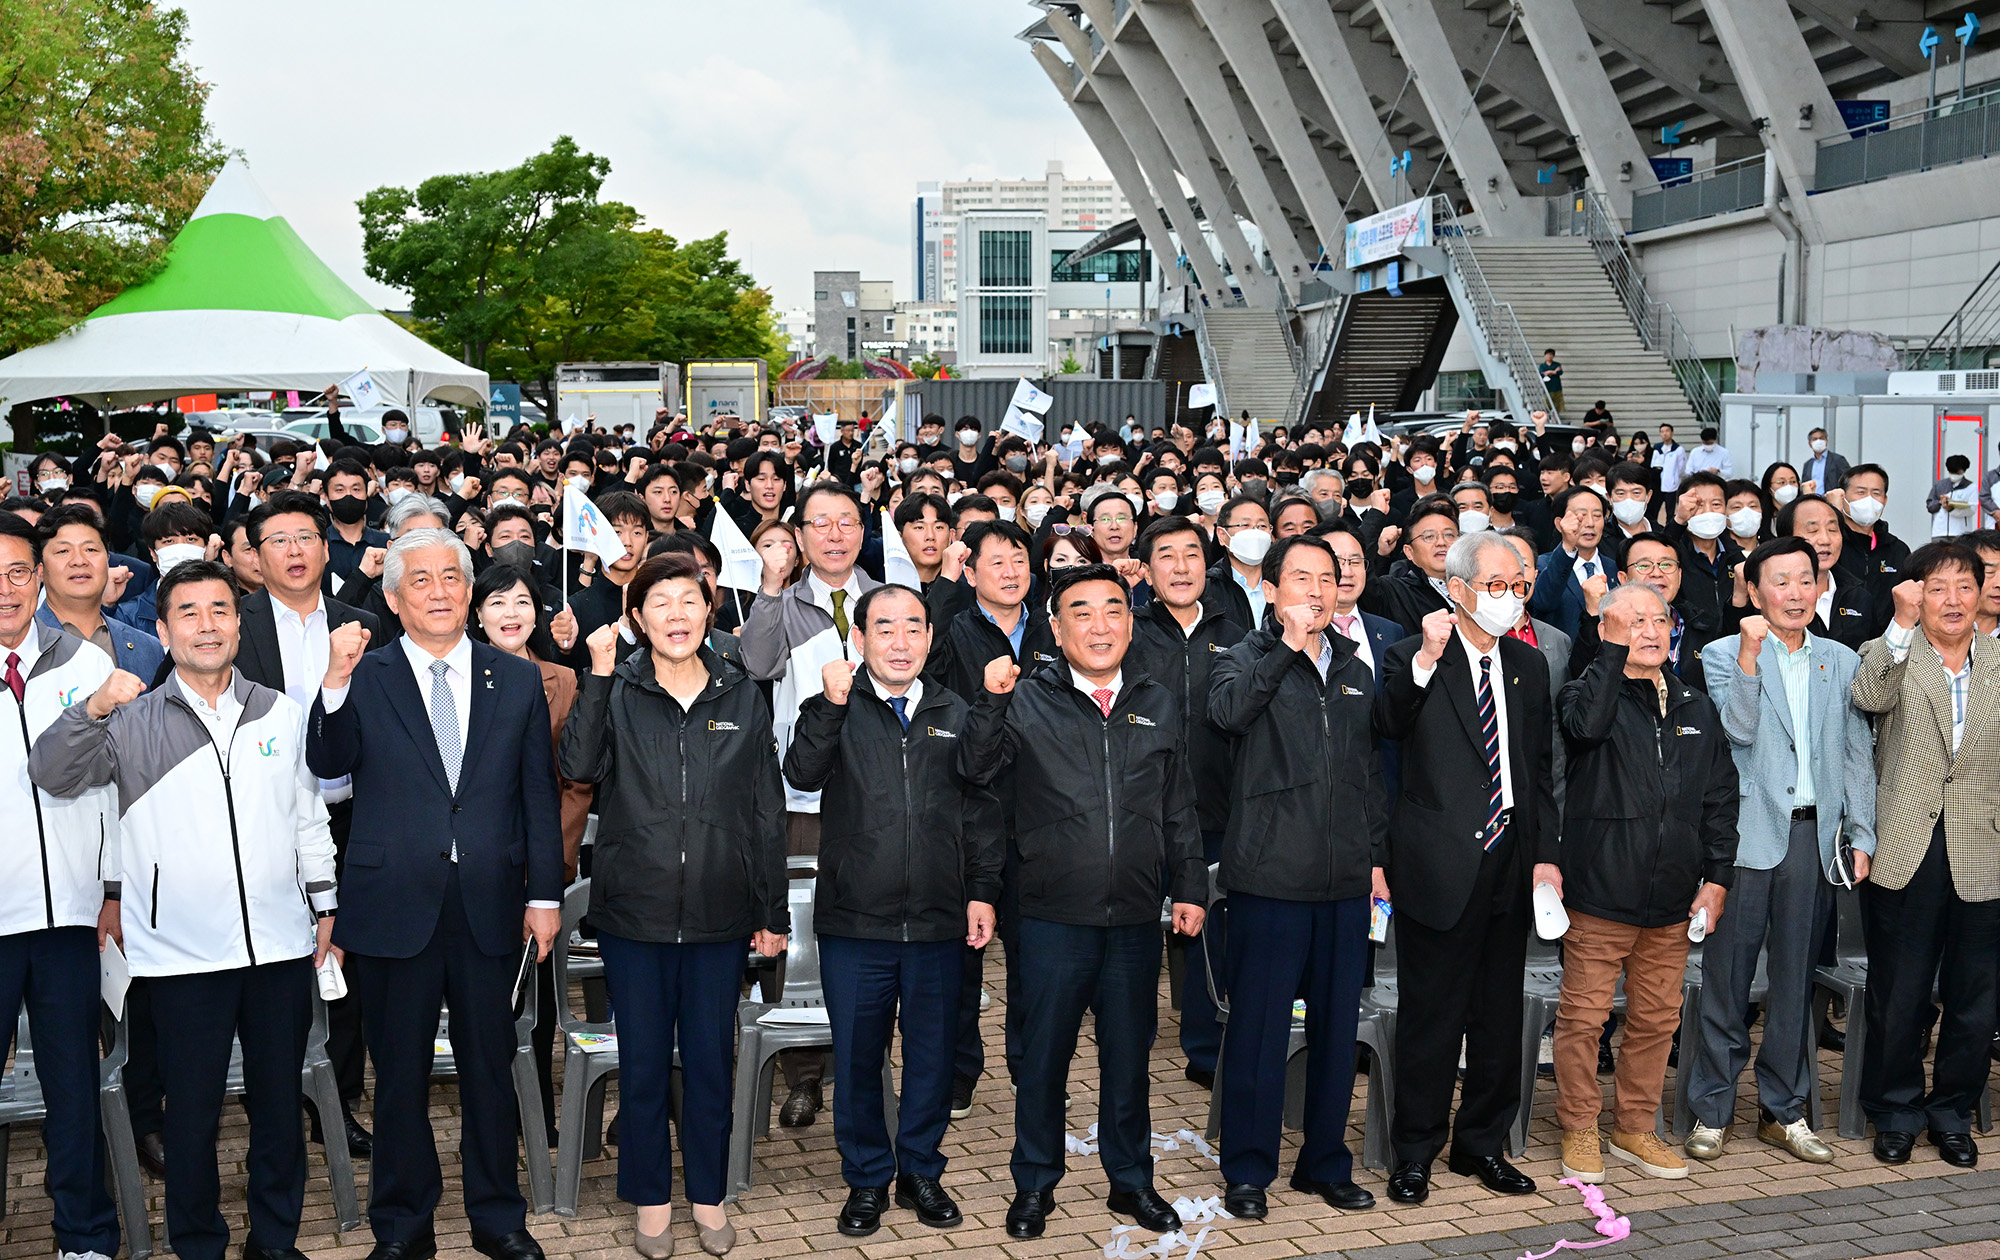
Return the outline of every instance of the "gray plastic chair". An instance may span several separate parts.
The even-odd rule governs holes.
[[[144,1183],[136,1152],[136,1143],[129,1121],[129,1104],[121,1075],[129,1060],[129,1029],[122,1018],[116,1022],[112,1048],[99,1064],[99,1094],[100,1124],[106,1136],[113,1195],[131,1260],[143,1260],[153,1252]],[[29,1047],[25,1012],[21,1017],[20,1047],[25,1050]],[[5,1148],[0,1143],[0,1189],[5,1189]],[[4,1199],[0,1199],[0,1215],[4,1215]],[[122,1123],[111,1122],[115,1115]]]
[[[46,1118],[46,1103],[36,1068],[28,1015],[24,1009],[18,1014],[14,1065],[0,1085],[0,1219],[7,1215],[6,1168],[10,1151],[12,1125],[16,1123],[42,1123]],[[148,1222],[143,1185],[134,1147],[128,1142],[126,1151],[111,1150],[111,1190],[124,1232],[130,1237],[146,1235]],[[103,1115],[105,1082],[109,1070],[122,1069],[129,1051],[122,1023],[110,1054],[100,1069],[100,1111]],[[151,1252],[150,1238],[146,1238],[136,1255]],[[116,1101],[122,1110],[125,1100],[121,1084]],[[107,1142],[113,1138],[107,1127]]]
[[[1392,915],[1384,942],[1376,955],[1374,984],[1362,992],[1357,1041],[1370,1049],[1371,1059],[1364,1115],[1362,1166],[1386,1170],[1391,1163],[1394,1090],[1394,1052],[1400,993],[1396,947],[1397,927]]]
[[[1540,1039],[1554,1019],[1560,1004],[1562,969],[1559,946],[1531,934],[1528,943],[1523,983],[1521,1106],[1516,1122],[1510,1131],[1510,1147],[1515,1159],[1525,1156],[1535,1100],[1538,1076]]]
[[[572,934],[588,909],[591,881],[581,878],[564,893],[562,921],[554,951],[557,1020],[564,1047],[564,1079],[559,1108],[558,1145],[555,1167],[554,1211],[563,1217],[576,1217],[583,1163],[602,1154],[604,1096],[609,1080],[619,1072],[619,1056],[615,1041],[610,1049],[584,1050],[582,1036],[615,1035],[615,1021],[579,1018],[570,1004],[570,980],[602,976],[601,959],[571,958]]]
[[[1209,909],[1203,927],[1204,953],[1204,980],[1224,1034],[1218,1049],[1214,1083],[1212,1087],[1206,1129],[1206,1137],[1212,1141],[1219,1137],[1220,1110],[1219,1103],[1223,1055],[1227,1045],[1227,1023],[1230,1011],[1228,1000],[1216,971],[1218,954],[1226,959],[1228,899],[1218,884],[1218,867],[1211,866],[1209,872]],[[1305,1054],[1307,1043],[1303,1020],[1293,1019],[1290,1026],[1286,1054],[1286,1079],[1283,1110],[1283,1125],[1296,1131],[1304,1127]]]
[[[766,1026],[758,1022],[765,1014],[779,1008],[825,1008],[817,940],[813,926],[817,858],[807,856],[787,859],[793,874],[788,893],[792,928],[782,966],[777,1003],[761,1003],[745,999],[738,1007],[738,1049],[735,1067],[733,1125],[729,1156],[729,1202],[733,1202],[752,1187],[755,1140],[768,1134],[777,1054],[788,1049],[832,1049],[832,1036],[829,1024]],[[896,1133],[898,1100],[892,1061],[885,1055],[883,1069],[885,1124],[892,1137]]]
[[[530,1210],[538,1214],[549,1212],[554,1205],[554,1181],[546,1146],[547,1117],[544,1113],[532,1043],[533,1029],[538,1017],[538,986],[532,974],[524,990],[522,1012],[515,1018],[516,1048],[509,1067],[516,1095],[523,1154],[528,1176]],[[446,1079],[458,1075],[454,1054],[449,1047],[449,1011],[441,1009],[436,1034],[437,1043],[444,1047],[434,1052],[432,1079]]]
[[[320,1114],[327,1139],[323,1147],[338,1231],[358,1230],[363,1224],[351,1158],[337,1126],[342,1113],[336,1076],[327,1051],[327,1010],[315,984],[312,996],[312,1018],[301,1074],[301,1092]],[[122,1080],[128,1032],[121,1017],[113,1058],[106,1059],[100,1071],[100,1109],[113,1161],[114,1180],[122,1179],[125,1152],[131,1152],[131,1167],[136,1177],[136,1148]],[[124,1228],[130,1260],[143,1260],[154,1252],[172,1250],[164,1221],[156,1244],[146,1214],[141,1209]],[[243,1087],[240,1045],[232,1048],[225,1094],[241,1095]],[[124,1186],[115,1189],[120,1202],[144,1203],[143,1188],[136,1188],[129,1201]],[[137,1222],[146,1222],[145,1229],[133,1228]]]

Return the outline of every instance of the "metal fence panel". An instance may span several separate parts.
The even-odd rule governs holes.
[[[1087,377],[1059,375],[1029,380],[1055,398],[1047,417],[1051,426],[1063,423],[1120,425],[1129,413],[1148,426],[1167,422],[1168,383],[1155,380],[1101,380]],[[934,413],[944,417],[948,426],[964,414],[977,417],[987,433],[999,427],[1017,384],[1017,378],[998,379],[925,381],[911,384],[906,391],[908,411],[912,416]]]
[[[1763,159],[1735,163],[1718,171],[1697,174],[1694,178],[1665,187],[1635,194],[1633,200],[1633,232],[1639,232],[1757,206],[1762,202],[1765,173]]]

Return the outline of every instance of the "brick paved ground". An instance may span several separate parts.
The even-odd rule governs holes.
[[[1754,1141],[1754,1095],[1745,1083],[1735,1140],[1727,1156],[1678,1183],[1650,1180],[1614,1160],[1606,1190],[1613,1208],[1633,1219],[1634,1238],[1597,1254],[1667,1260],[1750,1255],[1812,1260],[1888,1255],[1946,1260],[2000,1260],[2000,1169],[1952,1172],[1925,1146],[1900,1170],[1876,1164],[1863,1141],[1834,1141],[1840,1157],[1832,1166],[1804,1165]],[[910,1213],[892,1210],[880,1234],[858,1243],[837,1235],[832,1221],[844,1196],[829,1118],[801,1131],[774,1128],[757,1149],[756,1186],[733,1211],[742,1238],[734,1256],[764,1260],[814,1253],[835,1260],[878,1260],[952,1252],[971,1260],[1100,1255],[1118,1221],[1101,1208],[1106,1181],[1094,1157],[1074,1158],[1045,1238],[1019,1244],[1006,1239],[1002,1220],[1012,1192],[1006,1169],[1012,1134],[1009,1091],[988,1077],[970,1115],[949,1129],[947,1185],[968,1216],[954,1232],[923,1230]],[[1502,1199],[1442,1170],[1428,1204],[1345,1215],[1285,1188],[1290,1154],[1264,1222],[1219,1221],[1200,1250],[1241,1260],[1338,1254],[1358,1260],[1428,1260],[1440,1256],[1515,1257],[1564,1237],[1591,1238],[1589,1215],[1559,1178],[1552,1083],[1542,1082],[1525,1170],[1544,1188],[1539,1195]],[[530,1226],[552,1257],[632,1257],[632,1209],[615,1198],[615,1156],[586,1165],[578,1218],[531,1217]],[[49,1205],[41,1190],[41,1148],[31,1128],[15,1134],[8,1186],[10,1213],[0,1225],[0,1260],[50,1253]],[[1153,1057],[1155,1132],[1204,1128],[1207,1096],[1183,1079],[1175,1013],[1167,1008],[1163,983],[1160,1033]],[[457,1090],[445,1083],[433,1095],[445,1166],[446,1192],[436,1223],[445,1260],[473,1260],[455,1176]],[[314,1147],[300,1247],[317,1260],[362,1260],[372,1243],[365,1231],[336,1236],[321,1160]],[[1215,1165],[1184,1145],[1159,1157],[1157,1185],[1169,1198],[1221,1194]],[[240,1240],[246,1121],[232,1104],[221,1135],[225,1209]],[[1096,1115],[1094,1051],[1087,1028],[1073,1083],[1072,1129],[1081,1135]],[[1002,961],[996,948],[987,968],[993,1004],[984,1017],[990,1063],[1001,1063]],[[675,1214],[680,1255],[700,1255],[684,1208]],[[1821,1055],[1829,1121],[1835,1113],[1836,1057]],[[1383,1174],[1362,1169],[1356,1178],[1382,1198]],[[1362,1099],[1357,1096],[1349,1142],[1359,1151]],[[158,1183],[148,1183],[154,1220],[161,1212]],[[1153,1235],[1136,1230],[1131,1251],[1153,1243]],[[2000,1160],[2000,1144],[1989,1142],[1989,1159]]]

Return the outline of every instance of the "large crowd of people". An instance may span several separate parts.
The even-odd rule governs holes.
[[[828,441],[793,422],[506,434],[424,446],[392,410],[380,445],[352,443],[333,399],[325,441],[266,443],[200,430],[33,460],[30,496],[0,501],[0,665],[19,717],[0,738],[14,842],[0,861],[0,1004],[33,1020],[56,1244],[66,1260],[118,1251],[96,1106],[101,948],[126,954],[132,1124],[183,1260],[221,1260],[229,1243],[214,1149],[235,1042],[250,1116],[245,1260],[296,1260],[308,1137],[298,1079],[319,991],[344,1114],[310,1114],[310,1137],[370,1157],[371,1260],[432,1257],[442,1184],[428,1099],[439,1013],[446,1011],[461,1097],[463,1203],[475,1249],[497,1260],[540,1260],[517,1179],[514,1005],[530,969],[543,994],[534,1045],[551,1118],[552,948],[566,888],[581,877],[619,1036],[618,1184],[644,1257],[672,1254],[675,1147],[700,1247],[724,1255],[736,1015],[753,976],[814,934],[832,1050],[783,1053],[782,1125],[809,1126],[829,1104],[848,1196],[832,1227],[865,1238],[895,1209],[940,1229],[961,1223],[941,1143],[1001,1067],[1014,1093],[1010,1237],[1039,1236],[1067,1169],[1070,1078],[1086,1013],[1094,1015],[1105,1208],[1155,1231],[1181,1223],[1154,1183],[1149,1090],[1165,939],[1187,945],[1179,1045],[1186,1075],[1215,1094],[1225,1210],[1258,1219],[1281,1169],[1288,1044],[1304,1021],[1304,1134],[1288,1187],[1344,1212],[1374,1208],[1346,1142],[1364,994],[1394,975],[1397,1036],[1372,1081],[1391,1093],[1389,1200],[1422,1204],[1439,1170],[1509,1195],[1537,1188],[1506,1156],[1525,1098],[1523,977],[1532,938],[1560,938],[1562,985],[1550,1052],[1565,1177],[1601,1182],[1607,1156],[1664,1179],[1728,1151],[1755,1025],[1756,1140],[1816,1164],[1837,1157],[1806,1119],[1820,1045],[1842,1048],[1841,1028],[1813,1017],[1815,968],[1834,961],[1842,899],[1866,930],[1866,1008],[1847,1012],[1876,1159],[1906,1163],[1921,1138],[1950,1166],[1974,1166],[1973,1112],[1987,1084],[2000,982],[2000,643],[2000,541],[1989,491],[1956,466],[1927,495],[1934,536],[1913,548],[1884,525],[1888,473],[1812,442],[1813,459],[1740,476],[1713,429],[1685,448],[1669,423],[1621,438],[1601,403],[1583,428],[1466,415],[1461,426],[1238,428],[1204,411],[1171,423],[1050,421],[1044,446],[976,417],[921,416],[911,438],[844,416]],[[1678,1147],[1655,1133],[1669,1061],[1686,1074],[1695,1124]],[[564,539],[565,497],[587,495],[617,546]],[[894,1133],[885,1122],[883,1063],[899,1027],[903,1065]],[[985,951],[1005,949],[1004,1003],[987,1016]],[[798,858],[816,879],[809,929],[792,919]],[[1683,983],[1699,940],[1699,1017],[1682,1027]],[[1004,1021],[1004,1065],[986,1062],[982,1022]]]

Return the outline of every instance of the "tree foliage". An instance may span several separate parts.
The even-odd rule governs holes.
[[[139,0],[0,0],[0,355],[40,343],[60,334],[123,289],[146,279],[162,264],[168,243],[191,214],[225,156],[211,136],[203,113],[208,90],[183,58],[187,18],[177,9],[157,9]]]
[[[597,198],[610,165],[563,136],[546,152],[507,172],[432,177],[414,191],[381,187],[361,200],[365,261],[370,277],[410,292],[420,333],[498,378],[518,380],[528,396],[553,414],[555,367],[561,362],[761,357],[780,347],[770,298],[728,253],[726,232],[683,244],[664,232],[644,228],[634,208]]]

